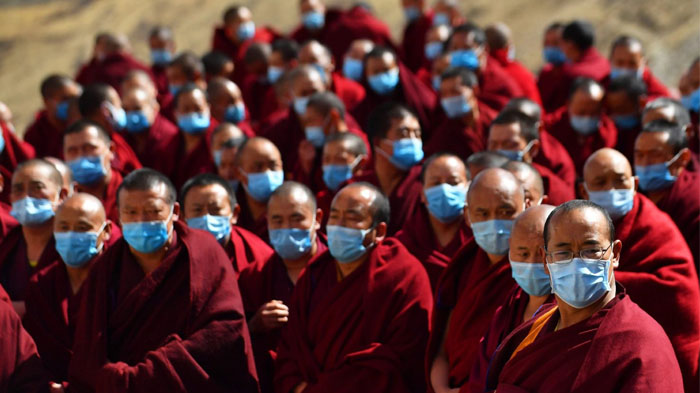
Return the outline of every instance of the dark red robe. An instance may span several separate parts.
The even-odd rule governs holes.
[[[542,105],[541,99],[534,75],[523,64],[516,60],[512,60],[508,58],[507,50],[503,49],[490,52],[490,59],[495,60],[520,88],[524,96]]]
[[[9,205],[5,208],[4,204],[0,203],[0,244],[2,244],[3,239],[7,236],[10,231],[20,225],[15,219],[15,218],[10,215],[10,210]]]
[[[533,159],[533,163],[547,168],[564,181],[573,187],[577,178],[576,170],[572,158],[565,148],[557,139],[547,132],[540,130],[540,138],[539,136],[540,146],[539,153]]]
[[[423,149],[427,157],[440,152],[448,152],[456,155],[464,160],[474,153],[486,150],[488,129],[482,122],[478,122],[473,126],[467,125],[460,119],[453,119],[445,118],[438,127],[435,127],[431,133]]]
[[[667,337],[657,323],[641,309],[622,291],[603,308],[584,321],[555,332],[559,319],[559,314],[556,308],[532,343],[513,355],[516,349],[525,338],[536,321],[546,317],[545,311],[552,311],[553,305],[540,312],[537,317],[516,329],[504,342],[494,355],[488,375],[486,392],[496,390],[503,393],[534,392],[544,393],[565,392],[628,393],[635,392],[682,392],[683,388],[678,366]]]
[[[212,118],[211,127],[200,137],[201,139],[194,149],[189,152],[185,152],[185,145],[184,136],[180,134],[177,138],[178,145],[176,151],[176,164],[173,172],[170,178],[173,182],[174,186],[179,190],[187,180],[197,175],[204,173],[216,173],[216,167],[212,155],[210,147],[210,136],[217,125]]]
[[[157,96],[159,104],[163,105],[163,99],[170,94],[169,86],[169,82],[167,77],[166,70],[167,66],[156,65],[154,63],[150,68],[154,83],[157,90]]]
[[[0,285],[2,285],[13,301],[24,301],[28,282],[33,275],[60,257],[55,248],[55,242],[53,236],[46,245],[39,259],[33,268],[29,263],[26,250],[27,246],[23,234],[21,226],[17,226],[8,233],[0,244]]]
[[[234,273],[226,255],[211,235],[175,222],[172,243],[165,257],[154,271],[146,276],[122,239],[98,258],[82,288],[88,296],[83,297],[75,326],[74,352],[69,368],[69,380],[72,392],[148,392],[157,391],[180,392],[200,391],[215,392],[258,392],[258,387],[251,347],[242,304]]]
[[[1,285],[0,286],[0,302],[5,302],[11,304],[11,300],[9,296]]]
[[[10,304],[0,301],[0,346],[1,350],[0,355],[0,392],[44,392],[48,386],[48,378],[39,358],[35,344],[29,334],[24,330],[20,319]]]
[[[417,164],[404,174],[404,177],[388,196],[391,210],[387,231],[387,235],[391,236],[403,228],[406,221],[410,216],[421,204],[421,195],[423,188],[420,178],[421,166]],[[367,182],[381,188],[377,175],[373,170],[369,170],[360,175],[354,177],[348,182]]]
[[[121,176],[125,176],[133,171],[142,167],[141,163],[140,163],[136,154],[120,134],[111,131],[111,138],[114,145],[114,158],[111,163],[112,169],[117,171],[123,175]]]
[[[226,55],[234,62],[235,68],[231,79],[239,86],[242,86],[247,74],[246,66],[244,60],[246,51],[253,42],[260,42],[271,43],[276,39],[281,37],[277,32],[267,27],[256,28],[255,34],[253,38],[239,44],[233,41],[226,35],[225,28],[220,26],[215,28],[212,40],[212,50],[219,51]]]
[[[224,249],[230,260],[235,274],[237,275],[248,266],[259,261],[267,261],[275,252],[267,243],[251,232],[240,227],[236,226],[232,226],[231,231],[231,240],[225,245]]]
[[[328,251],[309,266],[298,281],[290,302],[289,322],[282,332],[275,369],[275,392],[289,392],[302,382],[308,382],[305,393],[326,392],[425,392],[425,383],[422,373],[422,354],[427,340],[432,301],[429,279],[417,260],[396,239],[386,239],[369,251],[368,259],[348,276],[338,282],[338,266]]]
[[[253,216],[248,206],[247,195],[242,184],[236,192],[236,198],[239,205],[240,209],[237,225],[238,226],[251,232],[259,238],[269,244],[269,236],[267,224],[267,219],[264,213],[260,218],[256,219]]]
[[[700,176],[696,171],[695,173],[684,169],[665,197],[657,202],[657,207],[664,212],[668,214],[675,223],[684,237],[693,255],[697,272],[700,270]]]
[[[178,139],[178,130],[175,125],[162,115],[157,114],[152,125],[148,130],[144,131],[147,135],[146,141],[143,146],[139,146],[134,135],[125,131],[121,133],[124,139],[131,147],[144,167],[152,168],[164,174],[169,177],[173,176],[178,157],[174,152],[177,147]]]
[[[525,96],[524,92],[517,83],[497,61],[487,56],[486,63],[483,69],[480,69],[477,75],[479,90],[477,96],[480,102],[484,103],[492,109],[498,112],[513,98]]]
[[[50,122],[46,110],[40,110],[36,115],[33,123],[26,130],[24,136],[24,141],[33,147],[37,157],[43,158],[48,156],[63,159],[63,128],[58,128]]]
[[[478,247],[474,240],[464,245],[448,265],[439,282],[436,292],[435,307],[432,322],[432,328],[426,356],[426,376],[429,376],[435,357],[439,351],[444,338],[444,349],[449,365],[449,383],[451,388],[458,388],[468,380],[471,370],[477,358],[480,339],[486,331],[498,306],[502,304],[513,289],[517,285],[511,276],[510,264],[507,255],[493,265],[485,252]]]
[[[4,123],[0,122],[0,131],[5,142],[5,146],[2,152],[0,152],[0,174],[4,181],[4,185],[2,193],[0,193],[0,203],[10,203],[10,195],[12,174],[15,170],[18,164],[29,159],[34,158],[35,154],[34,148],[30,145],[20,140]]]
[[[649,68],[645,67],[641,78],[646,86],[647,90],[647,100],[650,101],[657,98],[662,97],[673,97],[673,96],[666,86],[654,76]],[[604,85],[607,87],[610,81],[610,75],[607,75],[604,81]]]
[[[327,8],[325,12],[325,17],[324,26],[318,30],[309,30],[302,24],[298,25],[289,35],[289,38],[295,41],[300,45],[303,45],[306,41],[315,40],[326,46],[333,38],[328,33],[335,24],[339,18],[343,15],[343,11],[339,9]]]
[[[262,79],[257,75],[247,75],[242,85],[240,86],[247,111],[250,116],[250,121],[256,130],[259,129],[258,125],[270,115],[274,112],[280,109],[277,101],[277,97],[273,86],[266,79]]]
[[[274,252],[269,258],[255,261],[242,270],[238,280],[247,320],[251,319],[263,305],[273,300],[278,300],[286,305],[290,305],[293,290],[295,286],[289,277],[287,269],[281,257]],[[274,378],[274,362],[277,356],[276,352],[282,329],[278,329],[266,332],[251,332],[252,345],[255,356],[257,370],[262,393],[274,392],[273,382]],[[317,233],[317,251],[315,256],[310,259],[308,265],[314,263],[327,249],[326,240],[321,233]]]
[[[564,77],[563,65],[555,65],[547,62],[540,71],[537,77],[537,86],[545,113],[551,113],[560,108],[563,104],[560,102],[562,98],[559,96],[558,89],[558,83],[561,83]],[[566,98],[564,98],[564,102],[566,102]]]
[[[445,246],[441,246],[431,227],[429,219],[429,212],[425,206],[419,206],[407,221],[402,229],[396,233],[395,237],[404,244],[411,254],[415,256],[421,263],[428,274],[431,284],[431,288],[435,291],[440,277],[450,261],[457,253],[463,245],[473,240],[473,234],[471,229],[461,217],[460,219],[461,225],[452,240]]]
[[[107,218],[117,225],[120,223],[117,201],[117,194],[118,188],[121,184],[123,179],[120,173],[112,170],[110,180],[105,189],[103,195],[96,196],[102,202]],[[75,189],[79,192],[87,192],[78,184]]]
[[[587,136],[582,136],[571,127],[568,108],[562,107],[556,112],[548,116],[543,119],[544,126],[548,133],[559,141],[564,147],[573,161],[575,169],[579,175],[582,175],[583,167],[588,157],[596,151],[605,147],[614,148],[617,142],[617,130],[612,120],[604,114],[601,113],[598,132]]]
[[[91,83],[95,80],[95,76],[100,66],[100,61],[96,57],[92,57],[89,61],[83,64],[78,71],[75,78],[76,82],[84,86]]]
[[[401,45],[402,53],[402,60],[407,67],[413,72],[418,72],[428,61],[425,56],[426,36],[433,23],[433,16],[432,11],[427,11],[415,20],[407,23],[404,29]]]
[[[645,197],[639,193],[635,195],[634,208],[625,216],[615,221],[615,235],[622,243],[622,252],[619,266],[615,271],[615,278],[625,286],[631,299],[656,320],[665,330],[672,343],[680,365],[687,391],[698,391],[698,360],[700,356],[700,291],[693,258],[682,235],[669,216],[661,211]]]
[[[543,181],[545,193],[549,198],[549,204],[557,206],[570,200],[576,199],[575,191],[573,186],[563,180],[546,167],[533,162],[532,165],[539,173]]]
[[[339,73],[333,72],[331,75],[331,85],[330,89],[344,104],[348,112],[354,110],[366,96],[365,88],[360,84],[350,79],[346,78]]]
[[[131,54],[124,52],[118,52],[106,56],[102,61],[97,64],[91,74],[81,78],[78,82],[83,85],[98,83],[106,83],[113,87],[117,92],[121,92],[121,83],[125,76],[131,71],[136,70],[140,70],[147,73],[153,81],[153,76],[150,68],[135,58]]]

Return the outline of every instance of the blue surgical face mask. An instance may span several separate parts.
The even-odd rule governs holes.
[[[599,191],[591,191],[584,185],[589,196],[589,200],[605,209],[613,220],[615,220],[624,216],[633,208],[635,191],[632,189],[615,189]]]
[[[475,50],[470,49],[468,50],[458,50],[451,52],[450,57],[450,62],[452,67],[463,67],[468,69],[474,72],[479,66],[479,59],[477,54]]]
[[[546,46],[543,50],[543,57],[545,61],[554,65],[559,65],[565,63],[567,59],[563,51],[557,46]]]
[[[471,227],[474,234],[475,240],[479,247],[483,249],[486,253],[494,255],[504,255],[508,253],[509,247],[509,243],[513,220],[490,220],[479,222],[471,222]]]
[[[424,190],[427,201],[427,207],[431,215],[441,222],[446,223],[452,222],[462,216],[465,204],[467,188],[463,185],[452,185],[445,183]]]
[[[611,117],[616,126],[617,130],[626,130],[633,129],[639,126],[640,122],[640,116],[637,114],[627,114],[625,115],[612,115]]]
[[[441,76],[439,75],[433,75],[431,79],[431,83],[434,90],[434,91],[439,92],[440,90],[441,80]]]
[[[305,27],[310,30],[319,30],[324,26],[325,22],[325,16],[323,13],[315,11],[310,11],[302,14],[302,22]]]
[[[544,296],[551,293],[550,277],[546,272],[543,263],[536,263],[518,262],[510,260],[512,276],[517,283],[528,295],[535,296]]]
[[[293,106],[295,111],[299,116],[303,116],[306,112],[307,105],[309,100],[309,97],[295,97],[293,100]]]
[[[69,101],[65,100],[59,103],[56,107],[55,114],[58,119],[62,121],[66,121],[68,119],[69,105]]]
[[[281,186],[284,180],[284,176],[283,171],[268,171],[263,172],[246,174],[248,181],[247,185],[244,184],[244,188],[251,197],[257,201],[262,202],[266,202],[274,190]]]
[[[173,97],[177,96],[177,95],[181,89],[182,89],[183,85],[171,84],[169,84],[168,88],[170,93]]]
[[[308,65],[310,65],[316,69],[321,77],[323,83],[327,85],[328,79],[327,73],[325,69],[321,64],[315,63],[311,63]]]
[[[123,108],[118,108],[111,104],[110,102],[106,101],[105,103],[111,115],[111,119],[112,125],[115,129],[120,130],[124,129],[126,125],[127,120],[126,118],[126,114]]]
[[[213,159],[215,164],[217,168],[221,166],[222,154],[222,150],[217,150],[213,151]]]
[[[347,165],[334,165],[336,164],[323,165],[323,178],[324,182],[329,189],[335,191],[346,181],[352,178],[354,169],[361,160],[363,156],[359,154],[351,164]]]
[[[389,71],[373,75],[368,78],[368,83],[371,89],[376,93],[380,95],[387,95],[395,90],[399,82],[399,72],[398,68],[394,68]]]
[[[441,105],[448,117],[452,119],[461,117],[471,112],[472,108],[463,95],[459,95],[457,96],[449,97],[441,99]]]
[[[426,58],[429,60],[433,60],[439,56],[442,52],[443,48],[443,43],[439,41],[433,41],[435,42],[430,42],[426,44],[424,53]]]
[[[535,140],[529,142],[523,150],[511,150],[499,149],[495,151],[505,156],[512,161],[520,161],[522,162],[526,153],[529,152]]]
[[[685,108],[692,112],[700,112],[700,87],[689,94],[681,97],[681,102]]]
[[[105,229],[106,221],[97,232],[55,232],[54,235],[56,249],[64,263],[68,266],[74,268],[79,268],[85,265],[95,256],[100,252],[104,245],[97,246],[97,240],[100,233]]]
[[[249,21],[240,24],[237,30],[237,37],[239,41],[245,41],[249,40],[253,38],[255,34],[255,24],[253,21]]]
[[[616,67],[611,67],[610,75],[610,79],[616,79],[621,77],[628,76],[639,79],[641,79],[643,74],[643,69],[632,69]]]
[[[151,125],[146,115],[143,111],[130,111],[126,112],[126,116],[127,120],[125,129],[130,133],[139,133],[144,131],[148,129]]]
[[[228,235],[231,233],[230,216],[218,216],[206,214],[207,215],[187,219],[188,226],[190,227],[207,231],[213,235],[219,243],[223,243]]]
[[[399,169],[406,171],[418,163],[423,159],[424,155],[422,148],[422,142],[420,139],[408,138],[404,138],[392,142],[393,149],[393,153],[390,157],[386,152],[381,149],[377,149],[377,152],[389,160],[393,165]]]
[[[150,53],[152,64],[159,66],[167,66],[172,60],[172,56],[171,52],[165,49],[152,49]]]
[[[414,6],[403,7],[404,16],[408,23],[415,21],[421,16],[421,11],[418,7]]]
[[[553,293],[557,295],[562,301],[575,308],[582,309],[594,303],[611,290],[610,283],[608,279],[609,272],[612,264],[610,260],[586,260],[579,258],[573,258],[571,262],[567,263],[546,263],[550,274],[550,280]]]
[[[362,61],[357,59],[346,57],[343,64],[343,75],[348,78],[353,80],[358,81],[362,78],[363,72],[363,65]]]
[[[281,76],[284,72],[284,70],[280,67],[273,66],[269,66],[267,72],[267,78],[269,82],[269,83],[273,84],[277,82],[277,81]]]
[[[225,120],[230,123],[237,124],[245,120],[245,106],[243,102],[239,102],[238,104],[228,106],[225,113]]]
[[[171,210],[168,218],[164,221],[129,222],[127,223],[122,222],[122,234],[125,240],[132,248],[141,253],[148,254],[158,251],[165,245],[170,235],[167,225],[173,214],[173,210]]]
[[[10,213],[22,226],[34,226],[42,224],[54,217],[53,203],[47,199],[34,198],[30,197],[26,197],[24,198],[12,203],[12,209]]]
[[[107,172],[102,162],[102,156],[89,156],[87,157],[81,157],[66,163],[71,170],[73,178],[81,185],[91,185],[101,181],[105,177]]]
[[[269,232],[270,242],[277,253],[285,260],[297,260],[310,252],[312,246],[311,229],[286,228],[280,229],[271,229]]]
[[[362,229],[356,229],[333,225],[327,225],[328,244],[329,250],[332,256],[340,263],[349,263],[357,260],[367,252],[367,248],[363,244],[366,236],[374,228]]]
[[[680,152],[669,161],[645,166],[635,166],[635,173],[639,180],[639,187],[645,191],[656,191],[666,189],[672,186],[678,178],[671,174],[669,168],[680,156],[681,152]]]
[[[193,113],[181,114],[177,118],[178,127],[184,132],[188,134],[200,134],[205,132],[209,128],[210,124],[210,119],[209,115],[203,112],[191,112]]]
[[[444,13],[435,13],[433,17],[433,26],[445,25],[449,25],[450,24],[450,20],[448,14]]]
[[[575,131],[581,135],[586,136],[594,134],[598,131],[598,126],[600,119],[598,116],[580,116],[570,115],[570,124]]]
[[[306,126],[305,129],[305,133],[306,139],[314,145],[314,147],[319,148],[323,147],[326,137],[322,126]]]

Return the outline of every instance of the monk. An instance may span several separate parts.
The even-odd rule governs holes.
[[[98,83],[108,84],[115,89],[119,89],[122,80],[127,72],[136,69],[141,70],[150,74],[150,68],[132,56],[130,49],[130,45],[126,36],[122,35],[108,35],[103,47],[104,58],[95,67],[94,72],[91,76],[78,81],[83,85]]]
[[[499,112],[509,100],[523,95],[522,89],[504,69],[492,58],[487,53],[486,33],[479,27],[472,23],[466,23],[455,27],[445,46],[445,51],[449,53],[452,67],[464,67],[475,73],[478,78],[479,92],[477,98],[492,109]]]
[[[201,173],[212,173],[216,171],[209,145],[209,136],[218,123],[212,119],[205,91],[196,85],[188,84],[181,89],[175,99],[175,115],[177,119],[177,125],[179,132],[175,153],[177,158],[175,169],[172,176],[175,185],[181,187],[187,179]]]
[[[63,180],[63,187],[67,189],[67,196],[71,196],[75,190],[76,182],[74,181],[72,172],[65,162],[54,157],[47,157],[43,159],[52,164],[59,172]]]
[[[16,227],[19,225],[15,218],[11,216],[11,206],[0,202],[0,244],[2,244],[2,240]],[[6,188],[4,183],[4,179],[0,175],[0,193]]]
[[[354,110],[352,114],[363,127],[367,124],[370,113],[380,104],[388,102],[398,102],[410,107],[416,114],[423,129],[430,129],[437,103],[434,93],[400,62],[395,52],[388,48],[380,46],[376,46],[365,56],[363,64],[364,72],[363,84],[367,94],[365,99]]]
[[[133,89],[138,88],[145,90],[147,94],[160,100],[159,92],[155,84],[145,72],[141,70],[133,70],[126,74],[121,84],[121,97],[123,101],[126,92]]]
[[[498,306],[504,302],[517,283],[512,279],[508,255],[513,220],[525,209],[525,201],[522,186],[512,174],[500,168],[490,168],[484,170],[474,177],[467,194],[467,205],[464,215],[474,234],[474,241],[467,242],[449,263],[436,288],[435,311],[431,324],[432,328],[426,356],[426,374],[432,392],[438,393],[462,387],[469,379],[471,370],[478,358],[479,341],[487,329]]]
[[[3,180],[5,184],[9,185],[12,174],[20,163],[29,159],[34,158],[35,154],[34,148],[29,144],[20,140],[18,136],[13,132],[8,124],[4,122],[0,122],[0,149],[0,176]],[[5,205],[10,202],[10,188],[6,187],[0,191],[0,205]]]
[[[221,77],[217,77],[210,80],[207,86],[207,97],[211,111],[211,116],[219,123],[227,122],[235,125],[249,137],[255,136],[255,133],[249,121],[249,113],[243,99],[241,91],[237,85],[226,78]]]
[[[610,70],[609,79],[611,81],[623,76],[630,76],[640,81],[645,85],[648,96],[651,99],[659,97],[670,97],[671,94],[667,87],[654,76],[648,66],[644,53],[642,43],[637,38],[625,35],[621,35],[614,40],[611,46],[610,59]]]
[[[50,374],[52,380],[59,383],[67,380],[68,364],[72,354],[73,328],[81,296],[80,290],[98,256],[104,252],[112,239],[112,223],[108,221],[100,200],[86,193],[77,193],[70,197],[57,209],[53,229],[59,258],[33,276],[27,286],[26,299],[26,313],[23,319],[23,324],[35,341],[43,364]]]
[[[265,78],[260,78],[256,75],[248,75],[244,83],[241,87],[243,94],[243,98],[246,104],[250,114],[251,122],[257,125],[263,123],[268,117],[281,110],[286,110],[288,107],[279,107],[275,90],[275,85],[283,75],[295,68],[298,64],[298,57],[299,45],[294,41],[290,39],[276,39],[271,46]]]
[[[433,25],[444,25],[450,28],[458,26],[466,21],[463,15],[461,15],[459,2],[455,0],[436,0],[433,5]]]
[[[24,302],[27,283],[34,274],[58,258],[53,237],[53,218],[57,207],[61,204],[67,193],[63,185],[63,180],[57,169],[50,163],[42,159],[32,159],[20,164],[14,172],[11,185],[12,216],[21,224],[8,232],[0,244],[0,282],[11,298],[15,309],[20,316],[24,315]]]
[[[497,152],[485,151],[481,151],[471,155],[465,162],[467,169],[468,177],[470,180],[475,178],[479,173],[486,169],[493,168],[501,168],[511,161],[505,156]]]
[[[205,74],[205,79],[207,82],[214,78],[230,78],[234,71],[235,66],[232,60],[225,54],[219,51],[213,50],[203,55],[201,59],[204,66]]]
[[[490,58],[498,62],[506,73],[515,81],[520,88],[524,96],[532,100],[541,105],[541,100],[534,76],[526,67],[515,59],[515,46],[513,42],[511,30],[507,25],[501,22],[498,22],[486,27],[485,31],[487,50]]]
[[[543,48],[542,55],[545,63],[537,75],[537,84],[542,102],[542,108],[548,113],[555,111],[561,106],[559,95],[558,86],[559,81],[563,79],[564,72],[563,67],[567,60],[566,56],[560,47],[564,25],[559,22],[552,22],[545,30],[543,36]]]
[[[546,194],[542,177],[536,169],[531,164],[520,161],[509,161],[501,167],[508,171],[519,180],[523,188],[526,203],[526,207],[538,206],[542,204],[548,204],[550,200],[549,196]]]
[[[408,218],[420,205],[421,192],[423,188],[419,178],[421,170],[420,162],[424,155],[422,148],[421,133],[421,127],[416,117],[406,107],[392,103],[388,103],[375,109],[369,120],[367,130],[372,145],[374,160],[373,168],[369,169],[361,175],[354,177],[352,181],[368,182],[380,188],[384,194],[388,196],[391,207],[391,219],[387,225],[387,233],[392,236],[401,229]]]
[[[235,158],[240,147],[248,138],[237,126],[229,123],[222,123],[214,129],[211,138],[211,142],[212,158],[217,168],[217,174],[229,183],[233,189],[236,194],[239,184],[237,178],[237,169],[235,165]]]
[[[8,303],[0,301],[0,347],[3,348],[0,364],[0,391],[7,392],[45,392],[48,379],[37,352],[36,346],[30,335],[23,328],[20,318]]]
[[[430,279],[432,290],[436,288],[438,280],[450,261],[464,244],[471,241],[473,236],[472,232],[465,220],[463,212],[466,201],[466,194],[469,182],[465,163],[458,157],[448,153],[438,153],[428,158],[424,163],[421,176],[423,188],[421,195],[421,204],[407,220],[405,225],[395,236],[423,265]]]
[[[327,251],[327,244],[325,237],[319,231],[323,215],[322,211],[317,208],[315,198],[309,188],[297,182],[288,181],[274,191],[268,202],[267,217],[270,239],[275,251],[272,257],[264,259],[258,259],[245,268],[239,277],[239,284],[250,331],[256,360],[256,367],[263,393],[273,392],[274,361],[282,327],[286,325],[289,315],[289,306],[293,290],[303,270]]]
[[[273,253],[272,249],[262,240],[252,233],[236,225],[240,210],[235,194],[230,184],[220,177],[212,174],[200,174],[187,181],[180,192],[180,198],[183,208],[183,216],[189,227],[203,230],[212,234],[224,249],[230,260],[236,276],[247,266],[258,261],[267,260]]]
[[[435,62],[447,55],[444,51],[444,46],[450,36],[451,30],[447,25],[441,24],[439,25],[433,25],[426,31],[424,53],[423,55],[425,59],[422,65],[418,70],[414,71],[417,77],[427,85],[433,88],[433,90],[439,91],[439,82],[440,74],[436,72],[434,79],[431,71],[436,67]],[[449,57],[446,57],[445,65],[449,65]]]
[[[426,9],[426,0],[401,0],[404,16],[406,23],[404,27],[401,44],[402,60],[409,70],[415,73],[424,66],[427,60],[426,45],[426,38],[428,31],[432,26],[433,12]]]
[[[193,83],[203,89],[206,89],[205,71],[203,63],[199,57],[190,51],[185,51],[176,56],[170,63],[166,69],[169,93],[161,102],[161,114],[176,124],[177,120],[175,113],[175,98],[181,89],[187,84]]]
[[[80,97],[81,87],[67,76],[55,74],[44,79],[41,84],[41,92],[44,108],[36,114],[34,121],[27,129],[24,135],[24,141],[31,145],[34,149],[37,157],[42,158],[47,156],[62,157],[62,133],[68,124],[68,101],[72,98]]]
[[[159,112],[160,106],[155,96],[146,89],[139,87],[134,87],[123,90],[122,98],[127,120],[125,128],[121,134],[134,151],[142,165],[159,171],[168,176],[172,176],[178,158],[173,154],[178,138],[178,131],[176,126]]]
[[[692,253],[697,271],[700,266],[700,180],[698,173],[686,169],[691,157],[682,127],[660,120],[649,122],[639,135],[635,143],[634,161],[635,173],[639,181],[639,187],[650,200],[656,204],[658,208],[668,214],[675,223],[684,237]]]
[[[95,74],[97,73],[101,63],[106,58],[106,46],[108,42],[117,39],[114,35],[103,31],[96,34],[93,45],[93,52],[90,60],[82,65],[76,74],[75,81],[80,84],[84,85],[93,83]]]
[[[681,102],[686,109],[691,113],[692,127],[689,132],[689,139],[692,150],[697,154],[700,149],[700,77],[697,75],[700,74],[700,57],[696,57],[690,64],[688,68],[679,81],[679,91],[681,95]]]
[[[255,137],[247,140],[239,147],[235,159],[235,165],[237,169],[236,175],[241,186],[235,195],[240,206],[240,212],[237,224],[253,233],[263,240],[269,239],[266,216],[268,200],[273,191],[283,183],[284,177],[282,157],[279,150],[270,140],[260,137]]]
[[[343,14],[343,10],[332,8],[328,8],[322,0],[298,0],[299,12],[301,19],[301,24],[296,27],[289,35],[290,38],[300,44],[302,44],[311,40],[315,40],[325,45],[334,38],[328,35],[329,31]]]
[[[544,245],[543,231],[546,219],[555,207],[550,205],[541,205],[526,209],[514,222],[510,240],[509,259],[514,279],[518,285],[510,294],[505,302],[498,307],[488,329],[480,341],[478,359],[471,372],[468,382],[463,386],[462,391],[478,393],[484,392],[487,372],[491,358],[501,342],[518,326],[532,318],[545,303],[552,303],[550,279],[544,268],[545,258],[543,251]]]
[[[344,55],[342,63],[342,70],[343,76],[356,82],[360,82],[364,76],[364,68],[363,61],[365,56],[373,49],[375,45],[371,40],[365,39],[359,39],[352,42]]]
[[[389,218],[389,202],[379,189],[367,183],[356,183],[345,187],[335,197],[331,208],[328,230],[328,251],[317,257],[307,268],[297,282],[289,306],[289,317],[281,336],[275,367],[275,392],[352,392],[360,390],[370,392],[425,392],[425,386],[421,371],[421,359],[428,335],[429,320],[432,306],[429,279],[420,264],[399,241],[385,237]]]
[[[119,172],[123,176],[142,166],[133,150],[119,133],[123,130],[127,123],[126,114],[122,106],[121,100],[115,89],[108,85],[104,84],[93,84],[85,87],[78,101],[79,111],[83,118],[94,122],[108,133],[114,144],[114,158],[111,164],[113,169]],[[61,143],[61,149],[63,153],[63,147]]]
[[[605,92],[600,84],[589,78],[577,79],[572,88],[567,106],[561,108],[548,116],[543,120],[544,128],[562,144],[569,153],[574,163],[575,168],[578,174],[582,173],[583,166],[587,158],[595,151],[604,147],[614,147],[617,142],[617,130],[613,122],[602,110],[603,101]]]
[[[486,391],[495,391],[580,392],[612,392],[631,391],[678,392],[683,391],[681,375],[668,338],[657,322],[635,304],[624,288],[615,281],[617,274],[614,270],[623,263],[621,253],[624,243],[615,238],[615,227],[604,209],[593,203],[577,200],[568,202],[554,210],[546,221],[544,232],[546,261],[545,268],[551,281],[557,305],[549,305],[528,322],[515,330],[499,347],[493,357],[487,378]],[[632,338],[620,341],[620,336]]]
[[[686,168],[693,171],[700,171],[700,161],[695,143],[699,135],[692,121],[691,114],[679,100],[667,97],[661,97],[648,102],[644,107],[642,114],[642,126],[646,126],[649,123],[655,120],[663,120],[674,123],[684,129],[688,146],[691,151],[691,160]]]
[[[116,171],[112,170],[111,163],[114,156],[113,152],[114,146],[112,141],[108,134],[97,124],[89,121],[81,120],[68,127],[64,133],[64,155],[67,164],[71,171],[73,178],[77,183],[76,188],[78,192],[83,192],[93,195],[101,201],[108,218],[117,223],[119,218],[116,200],[117,189],[122,181],[122,176]]]
[[[158,98],[162,100],[169,93],[168,86],[168,80],[166,72],[167,67],[174,57],[176,52],[176,48],[174,34],[171,28],[166,26],[155,26],[150,30],[148,42],[150,53],[151,65],[150,69],[158,94]]]
[[[609,82],[605,97],[605,106],[607,114],[613,121],[618,132],[617,142],[615,149],[623,153],[628,160],[632,162],[634,151],[634,142],[641,130],[641,121],[643,105],[647,101],[648,95],[645,85],[641,80],[633,76],[626,75],[616,77]]]
[[[587,199],[603,207],[614,221],[617,231],[617,237],[629,247],[621,253],[617,277],[627,290],[631,299],[656,320],[663,327],[671,341],[680,365],[686,391],[698,391],[698,361],[700,354],[700,293],[693,258],[681,233],[671,219],[644,196],[636,192],[638,181],[632,174],[631,166],[622,154],[612,149],[601,149],[587,160],[583,173],[584,184],[580,193]]]
[[[449,152],[465,159],[474,153],[486,149],[486,136],[489,124],[493,118],[493,111],[477,99],[479,89],[477,75],[462,67],[451,67],[442,74],[439,91],[441,105],[446,117],[433,131],[427,138],[425,150],[427,154],[434,154],[440,152]]]
[[[542,144],[537,124],[532,122],[528,117],[517,111],[505,109],[501,112],[492,124],[488,136],[488,150],[495,151],[507,156],[512,160],[525,162],[531,164],[538,171],[544,182],[545,192],[549,197],[550,203],[557,205],[575,198],[574,187],[563,180],[546,167],[534,162],[534,158],[540,153],[540,148]]]
[[[69,367],[70,391],[83,392],[103,391],[124,392],[170,391],[175,392],[204,391],[220,391],[257,392],[258,388],[249,336],[235,275],[225,253],[210,234],[189,228],[178,221],[180,209],[172,183],[163,175],[150,169],[140,169],[125,177],[118,194],[120,214],[124,237],[102,255],[94,265],[82,289],[88,296],[83,297],[75,326],[73,354]]]

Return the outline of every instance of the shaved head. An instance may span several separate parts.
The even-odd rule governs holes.
[[[497,22],[489,26],[485,30],[487,44],[491,50],[503,49],[507,47],[511,44],[512,38],[511,30],[506,24],[501,22]]]
[[[308,187],[300,183],[293,181],[286,181],[272,193],[268,201],[268,207],[275,202],[273,201],[282,198],[289,198],[301,203],[307,204],[311,211],[315,212],[317,207],[315,195],[313,193]]]
[[[555,208],[555,206],[543,204],[543,205],[534,206],[525,210],[515,219],[512,231],[514,234],[521,231],[532,235],[534,241],[535,237],[541,245],[544,243],[543,235],[545,223],[550,214]]]
[[[589,187],[594,183],[596,178],[603,176],[612,171],[618,174],[623,174],[627,177],[632,177],[632,169],[630,163],[624,155],[615,149],[608,148],[604,148],[595,152],[587,159],[583,170],[584,180]]]
[[[13,173],[13,179],[17,178],[17,175],[31,168],[41,168],[41,173],[48,180],[58,189],[63,188],[63,178],[61,174],[57,168],[50,162],[46,160],[42,159],[32,159],[19,164]]]
[[[538,203],[543,198],[545,194],[543,179],[537,170],[531,165],[527,163],[518,161],[510,161],[502,167],[507,170],[515,176],[522,184],[526,199],[530,200],[534,204]]]
[[[76,193],[66,199],[58,208],[56,212],[56,226],[62,220],[65,215],[70,215],[81,216],[85,219],[96,224],[98,228],[106,221],[106,214],[103,206],[100,200],[92,195],[85,193]]]
[[[482,171],[476,176],[472,182],[468,191],[467,200],[470,205],[475,201],[477,195],[488,195],[509,196],[522,205],[525,199],[523,187],[518,179],[512,173],[500,168],[490,168]]]

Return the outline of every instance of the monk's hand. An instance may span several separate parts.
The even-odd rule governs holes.
[[[299,393],[303,392],[308,385],[307,382],[302,382],[294,388],[293,392],[295,393]]]
[[[265,332],[282,327],[288,321],[289,311],[288,307],[282,302],[278,300],[273,300],[260,307],[260,308],[256,314],[251,320],[250,325],[250,329],[254,332]]]
[[[304,139],[299,145],[298,151],[299,161],[301,167],[305,174],[310,174],[313,168],[313,164],[316,157],[316,149],[312,143]]]
[[[65,391],[64,387],[62,384],[54,382],[50,383],[50,393],[64,393]]]

